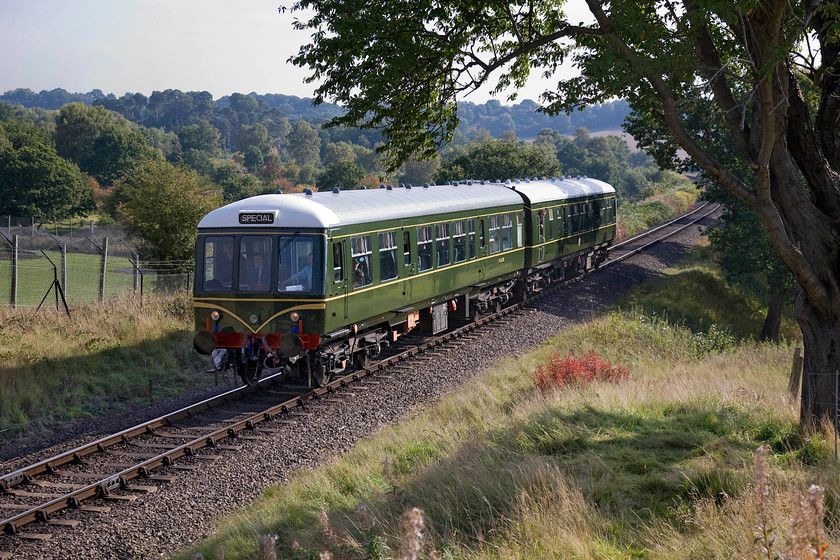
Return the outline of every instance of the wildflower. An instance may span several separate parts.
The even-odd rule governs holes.
[[[401,560],[416,560],[421,550],[422,546],[424,520],[422,511],[417,508],[412,508],[404,513],[401,529],[401,545],[402,551]]]

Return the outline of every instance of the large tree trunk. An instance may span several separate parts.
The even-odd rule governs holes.
[[[786,298],[786,294],[783,289],[779,290],[777,289],[772,292],[769,299],[767,315],[759,335],[759,340],[778,342],[782,315],[784,309]]]
[[[836,389],[837,373],[840,368],[840,334],[828,319],[816,311],[809,303],[801,290],[797,296],[795,305],[797,319],[803,334],[804,344],[804,358],[800,412],[800,421],[802,425],[814,424],[823,418],[834,419],[837,395]]]

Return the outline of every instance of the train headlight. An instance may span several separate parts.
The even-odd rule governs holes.
[[[213,310],[210,315],[210,318],[214,321],[219,321],[221,315],[219,311],[217,310]]]
[[[293,312],[290,314],[290,318],[292,322],[296,322],[299,321],[300,318],[300,314],[297,312]]]
[[[251,313],[249,316],[249,322],[252,324],[257,324],[259,320],[259,315],[256,313]]]

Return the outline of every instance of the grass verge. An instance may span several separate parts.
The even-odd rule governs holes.
[[[51,308],[16,310],[0,305],[0,438],[41,431],[77,418],[98,415],[132,406],[147,405],[184,392],[209,386],[215,380],[203,371],[206,362],[198,358],[192,347],[192,309],[189,295],[185,293],[175,296],[146,296],[142,299],[126,297],[95,305],[74,307],[71,318]]]
[[[322,468],[295,473],[287,484],[270,489],[260,500],[234,517],[220,520],[218,534],[177,558],[254,558],[276,553],[282,558],[703,558],[762,557],[760,547],[776,535],[774,552],[795,547],[802,532],[796,504],[812,482],[824,488],[826,515],[814,534],[832,550],[838,550],[837,514],[840,492],[832,450],[825,435],[798,432],[796,408],[785,394],[793,345],[756,343],[744,335],[760,327],[761,311],[726,297],[711,298],[699,307],[691,303],[698,291],[717,287],[717,273],[703,266],[703,249],[687,265],[656,280],[661,288],[643,287],[628,298],[624,306],[586,324],[571,328],[531,354],[506,360],[409,421],[388,429]],[[545,391],[537,388],[535,372],[556,355],[585,356],[590,350],[615,365],[630,368],[628,379]],[[770,450],[759,485],[753,463],[754,451],[764,445]],[[259,535],[276,535],[269,552],[258,553]],[[756,533],[759,519],[765,520],[761,534]]]

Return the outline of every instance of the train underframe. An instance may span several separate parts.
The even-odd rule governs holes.
[[[286,348],[272,349],[261,335],[249,335],[239,349],[216,349],[212,356],[215,368],[222,371],[233,370],[247,385],[256,385],[261,378],[278,373],[307,380],[310,385],[322,387],[328,384],[333,375],[368,367],[373,359],[401,336],[422,325],[424,331],[435,335],[441,324],[448,325],[447,316],[451,316],[474,322],[489,313],[497,312],[510,302],[519,302],[539,293],[555,282],[570,279],[600,265],[606,259],[609,243],[590,251],[534,266],[524,274],[488,286],[477,286],[477,293],[461,296],[431,305],[423,310],[428,316],[425,322],[420,316],[420,312],[408,309],[398,318],[398,322],[387,322],[359,331],[355,324],[324,335],[316,349],[302,349],[299,337],[295,343],[286,342]],[[435,313],[446,316],[435,325]]]

